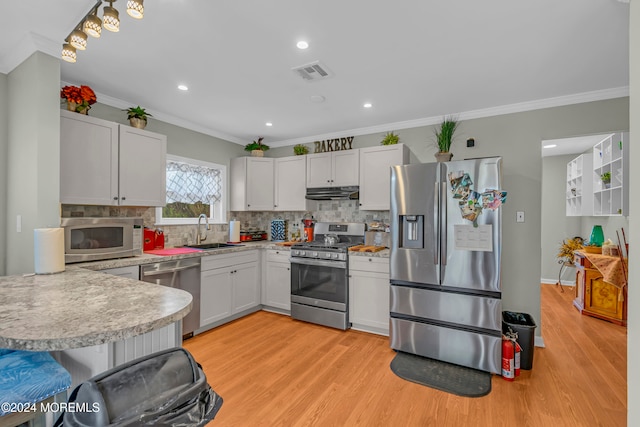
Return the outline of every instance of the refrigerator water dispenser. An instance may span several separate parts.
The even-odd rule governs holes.
[[[402,229],[401,243],[400,247],[403,248],[420,249],[424,248],[424,215],[402,215],[400,218],[402,226],[401,231]]]

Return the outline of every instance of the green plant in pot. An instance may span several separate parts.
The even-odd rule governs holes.
[[[298,144],[293,147],[294,153],[296,155],[304,155],[308,154],[309,150],[309,149],[306,145],[300,144]]]
[[[244,147],[244,150],[250,152],[252,156],[259,157],[263,157],[264,155],[264,151],[266,151],[270,148],[267,145],[262,143],[263,137],[259,137],[258,140],[248,144]]]
[[[393,132],[388,132],[384,137],[382,141],[381,140],[381,145],[394,145],[398,143],[399,141],[399,136],[397,135],[392,131]]]
[[[439,150],[435,155],[437,161],[449,161],[454,156],[449,151],[454,138],[454,134],[458,128],[460,122],[455,118],[451,116],[446,116],[440,124],[435,129],[436,142]]]
[[[604,172],[600,177],[602,181],[606,188],[608,188],[610,184],[611,180],[611,173],[609,172]]]
[[[139,106],[131,107],[123,111],[127,111],[127,118],[129,119],[131,126],[141,129],[145,128],[147,124],[147,118],[153,116],[149,113],[147,113],[145,109]]]

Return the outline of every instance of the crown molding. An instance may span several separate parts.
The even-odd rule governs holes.
[[[61,44],[38,34],[33,32],[29,32],[19,42],[7,55],[0,59],[0,73],[8,74],[33,54],[37,51],[45,53],[54,57],[60,57],[61,48]]]
[[[458,113],[444,114],[456,116],[460,120],[469,120],[563,106],[598,101],[625,97],[629,97],[629,86],[587,92],[565,96],[544,99]],[[442,120],[442,116],[434,116],[426,118],[396,122],[354,129],[285,140],[270,142],[269,146],[275,148],[290,146],[318,141],[350,136],[359,136],[388,131],[435,125]],[[149,110],[155,119],[243,146],[247,143],[244,140],[217,130],[200,125],[159,111]],[[97,96],[102,104],[121,109],[129,108],[133,103],[96,92]],[[61,81],[61,85],[75,84]]]

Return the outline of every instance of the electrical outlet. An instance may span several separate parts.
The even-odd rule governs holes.
[[[523,211],[517,211],[516,216],[516,222],[520,223],[524,223],[525,221],[525,212]]]

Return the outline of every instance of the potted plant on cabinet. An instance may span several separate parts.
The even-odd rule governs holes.
[[[609,188],[610,187],[611,177],[611,173],[609,172],[604,172],[600,177],[603,183],[605,188]]]
[[[263,157],[264,155],[264,151],[267,151],[270,147],[262,143],[263,137],[259,137],[257,141],[253,141],[253,142],[246,145],[244,149],[249,152],[250,152],[252,156],[257,157]]]
[[[127,112],[127,118],[129,119],[131,126],[141,129],[145,128],[147,124],[147,118],[153,116],[146,112],[144,108],[138,106],[136,107],[131,107],[126,110],[122,110]]]
[[[453,156],[453,154],[449,152],[455,134],[460,122],[455,118],[451,116],[447,116],[443,120],[435,130],[436,141],[439,151],[435,155],[437,162],[443,162],[450,161]]]
[[[294,153],[296,155],[304,155],[308,154],[309,150],[309,149],[306,145],[300,144],[298,144],[293,147]]]
[[[61,89],[60,95],[61,97],[67,105],[67,109],[81,114],[87,115],[90,108],[97,100],[95,93],[89,86],[81,85],[80,87],[74,86],[66,86]]]
[[[398,143],[399,141],[399,136],[397,135],[392,131],[393,132],[388,132],[384,137],[382,141],[381,140],[381,145],[394,145]]]

